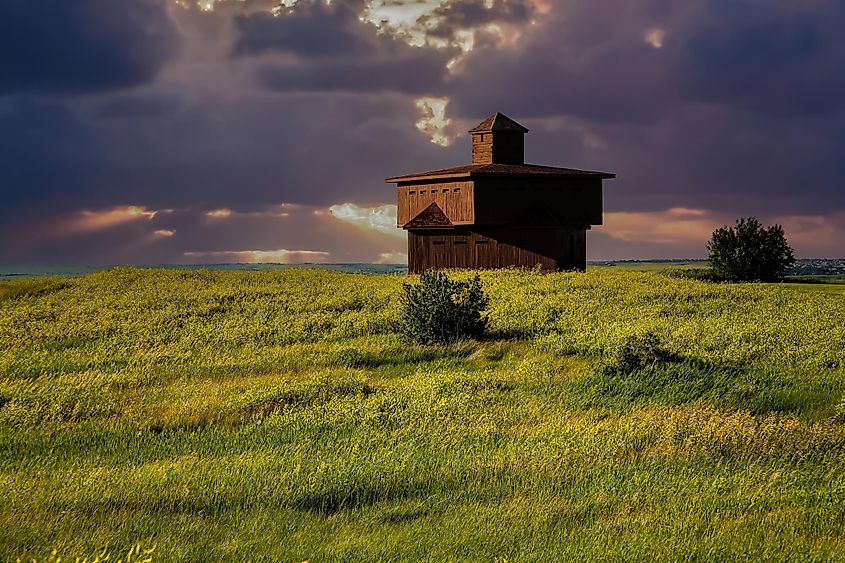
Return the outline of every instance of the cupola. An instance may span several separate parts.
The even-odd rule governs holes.
[[[472,161],[473,165],[484,164],[524,164],[524,136],[529,130],[503,114],[497,112],[486,119],[469,131],[472,137]]]

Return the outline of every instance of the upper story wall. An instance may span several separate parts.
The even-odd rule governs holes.
[[[398,186],[397,220],[398,226],[402,227],[432,203],[436,202],[453,224],[471,224],[475,221],[474,208],[473,181],[461,181]]]
[[[557,226],[561,224],[586,226],[603,224],[603,205],[602,180],[589,178],[558,178],[524,177],[520,178],[479,178],[475,180],[475,223],[481,225]]]
[[[582,226],[603,224],[603,203],[602,180],[591,178],[552,178],[536,177],[482,177],[471,180],[452,182],[436,182],[402,185],[397,188],[398,198],[397,221],[399,227],[404,226],[432,203],[436,203],[454,225],[502,225],[548,227],[565,225]]]

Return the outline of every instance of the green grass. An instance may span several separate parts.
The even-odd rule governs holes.
[[[811,283],[789,282],[782,284],[787,287],[798,290],[813,292],[820,292],[840,295],[845,293],[845,283],[838,281],[831,281],[829,282],[815,282]]]
[[[607,266],[614,269],[637,272],[662,272],[668,270],[676,270],[699,269],[707,267],[708,263],[702,260],[691,261],[686,262],[682,261],[673,261],[669,262],[653,261],[655,262],[645,261],[617,262],[611,266]]]
[[[787,282],[821,284],[845,284],[845,276],[841,275],[798,275],[794,276],[787,276]]]
[[[596,268],[586,274],[482,273],[492,300],[490,339],[444,347],[411,347],[398,333],[400,276],[350,275],[320,271],[226,272],[121,269],[72,278],[37,278],[0,284],[0,560],[90,557],[106,551],[115,559],[136,545],[154,547],[153,561],[394,561],[725,560],[816,561],[845,559],[845,302],[839,294],[796,290],[793,284],[711,284],[648,273]],[[613,370],[613,357],[627,338],[650,330],[657,334],[673,359],[634,374]]]

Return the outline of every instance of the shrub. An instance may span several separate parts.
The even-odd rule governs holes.
[[[419,284],[415,285],[404,283],[401,301],[403,308],[403,333],[412,340],[421,344],[447,344],[466,338],[479,338],[483,336],[489,320],[483,313],[489,305],[489,298],[485,295],[478,273],[469,281],[452,280],[442,271],[430,270],[421,275]]]
[[[630,373],[652,367],[667,360],[669,355],[663,347],[659,338],[653,332],[649,331],[642,335],[629,336],[617,354],[615,367],[622,373]]]
[[[790,267],[795,263],[792,249],[788,244],[781,226],[776,224],[768,228],[763,227],[755,217],[738,219],[735,227],[723,227],[715,231],[707,245],[711,267],[717,275],[732,281],[781,281]]]

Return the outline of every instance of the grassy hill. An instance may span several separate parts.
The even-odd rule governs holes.
[[[597,268],[586,274],[484,273],[481,277],[492,299],[490,340],[443,347],[412,347],[398,335],[398,294],[405,277],[353,275],[313,270],[242,272],[117,269],[76,278],[33,278],[0,285],[0,560],[46,560],[53,549],[65,560],[108,552],[115,559],[136,544],[151,549],[153,561],[265,560],[269,561],[476,560],[486,561],[744,559],[813,561],[845,558],[845,296],[778,285],[715,285],[656,274]],[[653,369],[628,375],[605,369],[628,335],[655,331],[675,359]]]

